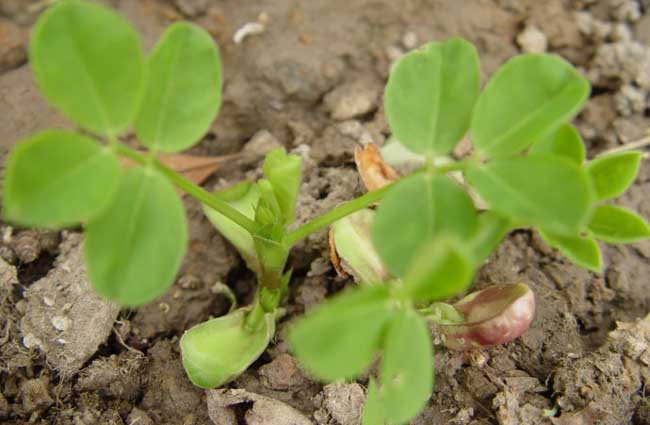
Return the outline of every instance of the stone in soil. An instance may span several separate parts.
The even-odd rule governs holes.
[[[25,294],[27,302],[25,315],[20,324],[24,345],[42,352],[51,366],[65,376],[76,373],[107,339],[113,328],[113,324],[120,310],[119,306],[105,300],[95,293],[89,281],[84,260],[81,235],[71,233],[61,245],[61,253],[57,259],[54,268],[44,277],[27,288]]]
[[[547,51],[548,42],[545,34],[535,26],[529,25],[517,36],[517,42],[524,53],[543,53]]]
[[[313,425],[313,422],[300,412],[285,403],[241,389],[207,390],[207,402],[209,417],[215,425],[237,425],[241,423],[237,420],[242,416],[246,425]]]
[[[364,115],[377,109],[382,87],[380,82],[366,78],[362,80],[344,84],[337,87],[325,96],[324,103],[332,118],[336,120],[347,120]]]
[[[324,385],[322,393],[318,396],[322,397],[322,407],[314,413],[314,417],[319,425],[328,425],[332,424],[343,425],[359,425],[361,421],[365,399],[365,392],[362,386],[357,383],[332,383],[334,384]]]

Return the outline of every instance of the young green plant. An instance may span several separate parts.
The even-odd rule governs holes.
[[[6,168],[3,205],[5,219],[15,225],[60,228],[82,225],[86,233],[85,252],[90,280],[99,294],[130,308],[156,299],[174,282],[184,256],[188,235],[183,204],[174,186],[203,203],[208,218],[239,251],[259,283],[253,303],[188,330],[181,340],[183,363],[192,382],[204,388],[222,386],[241,374],[266,349],[281,315],[292,272],[285,267],[291,247],[306,237],[335,223],[337,246],[348,266],[360,277],[360,286],[333,298],[290,328],[289,338],[299,359],[315,377],[328,380],[357,378],[381,354],[380,374],[370,382],[364,420],[366,424],[405,423],[423,408],[433,387],[432,347],[427,321],[438,323],[449,347],[462,349],[508,342],[524,332],[532,320],[535,299],[526,285],[496,285],[449,305],[443,302],[468,290],[477,269],[511,229],[533,227],[574,262],[598,272],[602,266],[598,240],[617,243],[633,242],[649,236],[648,223],[633,212],[604,202],[621,195],[636,177],[641,154],[629,151],[586,162],[583,141],[569,122],[589,96],[589,84],[565,61],[550,55],[522,55],[505,64],[480,93],[478,56],[472,45],[460,39],[431,43],[401,59],[392,72],[386,90],[386,112],[395,137],[403,147],[422,157],[423,166],[411,175],[354,199],[298,227],[294,226],[301,175],[301,159],[280,149],[269,152],[263,165],[264,178],[212,194],[162,164],[158,155],[186,150],[202,138],[219,112],[222,80],[218,50],[206,31],[184,22],[173,24],[146,58],[135,30],[116,13],[88,1],[60,0],[38,19],[30,46],[30,63],[44,96],[82,130],[77,132],[50,129],[26,139],[11,152]],[[475,155],[459,161],[443,160],[470,129]],[[131,127],[144,150],[136,150],[122,141]],[[341,232],[359,232],[361,222],[367,238],[341,242]],[[489,210],[478,211],[469,193],[478,194]],[[120,156],[139,165],[126,170],[120,166]],[[459,172],[465,177],[463,185],[449,177]],[[367,208],[381,201],[376,211]]]
[[[219,52],[209,33],[185,21],[171,25],[148,55],[144,54],[137,32],[120,15],[91,1],[59,0],[38,18],[30,44],[29,55],[36,82],[47,100],[79,127],[79,131],[50,129],[31,136],[14,148],[7,159],[3,196],[3,217],[16,226],[58,228],[82,226],[85,231],[85,257],[91,282],[97,293],[128,308],[154,301],[174,283],[187,247],[188,232],[183,203],[173,186],[200,201],[215,226],[233,243],[260,281],[254,303],[191,329],[182,337],[183,361],[191,380],[199,386],[213,387],[225,384],[242,372],[262,353],[273,336],[291,273],[284,268],[291,247],[308,235],[380,199],[384,191],[368,194],[336,209],[299,228],[290,230],[295,218],[296,197],[300,188],[301,159],[280,149],[268,153],[264,165],[265,178],[255,183],[243,183],[220,193],[212,194],[165,166],[158,156],[181,151],[197,143],[209,129],[220,108],[222,80]],[[132,128],[140,150],[124,142]],[[121,158],[138,165],[125,170],[120,164]]]
[[[598,240],[614,243],[635,242],[650,236],[649,224],[634,212],[605,202],[623,194],[636,177],[642,155],[636,151],[611,154],[586,162],[584,145],[576,129],[569,123],[589,97],[590,85],[570,64],[553,55],[530,54],[518,56],[500,67],[481,93],[479,63],[474,47],[458,38],[439,43],[431,43],[403,57],[392,70],[385,93],[385,110],[394,137],[424,164],[418,171],[394,183],[376,210],[365,209],[334,223],[331,236],[338,268],[353,275],[360,286],[333,297],[290,328],[289,337],[298,358],[312,375],[327,381],[358,378],[379,358],[378,376],[370,379],[363,421],[365,425],[404,424],[421,412],[433,389],[432,343],[426,322],[436,324],[447,348],[463,350],[510,342],[527,330],[534,318],[535,302],[531,289],[520,283],[493,285],[450,304],[444,302],[469,290],[476,272],[510,230],[532,227],[576,264],[599,273],[603,265]],[[448,158],[452,150],[469,130],[474,154],[457,162]],[[396,152],[390,145],[384,150]]]

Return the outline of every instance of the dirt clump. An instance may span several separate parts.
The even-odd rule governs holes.
[[[25,314],[21,321],[22,341],[26,348],[39,350],[45,355],[50,365],[56,370],[64,375],[75,374],[106,340],[112,331],[114,322],[120,310],[118,306],[105,300],[95,293],[89,281],[83,256],[82,239],[79,234],[70,234],[61,246],[61,253],[55,263],[54,269],[43,278],[29,287],[25,292],[26,304]]]

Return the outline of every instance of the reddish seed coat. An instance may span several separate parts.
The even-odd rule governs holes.
[[[445,337],[445,345],[449,348],[459,350],[488,347],[509,342],[522,335],[530,326],[534,318],[535,308],[535,300],[533,292],[525,285],[521,284],[511,285],[502,284],[492,286],[476,293],[469,295],[453,306],[467,316],[467,322],[462,324],[441,326],[442,333]]]

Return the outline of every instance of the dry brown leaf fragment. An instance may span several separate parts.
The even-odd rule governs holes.
[[[358,171],[364,184],[368,191],[373,191],[381,188],[399,179],[398,173],[389,165],[385,162],[377,145],[373,143],[369,143],[363,147],[357,147],[355,150],[355,160]]]
[[[220,156],[200,156],[180,154],[166,154],[158,156],[159,161],[172,170],[184,176],[195,184],[200,185],[217,170],[218,166],[224,161],[232,158],[234,155]],[[127,168],[134,166],[134,162],[126,158],[121,158],[122,165]]]

